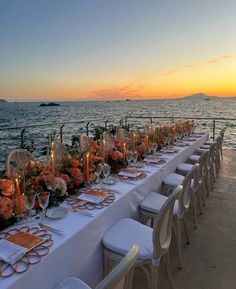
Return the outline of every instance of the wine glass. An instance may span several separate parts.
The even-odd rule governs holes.
[[[43,211],[42,214],[42,219],[44,219],[46,214],[46,209],[49,203],[49,202],[50,193],[48,192],[40,192],[42,193],[38,193],[37,195],[39,202],[39,204]]]
[[[96,181],[98,185],[100,181],[100,176],[102,172],[102,166],[103,165],[99,164],[96,166],[95,173],[95,174],[97,178]]]
[[[128,163],[128,167],[129,166],[133,158],[133,154],[132,151],[127,151],[126,154],[126,158]]]
[[[23,199],[24,205],[28,212],[28,218],[27,220],[28,222],[31,221],[31,211],[33,208],[35,204],[35,202],[36,194],[34,193],[23,194]]]
[[[136,151],[134,151],[132,155],[132,158],[134,162],[134,165],[137,161],[138,157],[138,152]]]
[[[110,174],[110,171],[111,167],[107,164],[105,163],[103,166],[102,170],[105,177],[105,183],[109,182],[108,181],[107,179]]]
[[[158,146],[156,142],[154,142],[153,144],[153,148],[154,154],[157,150]]]

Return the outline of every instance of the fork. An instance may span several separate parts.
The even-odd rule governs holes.
[[[57,229],[42,223],[37,224],[43,229],[45,229],[52,232],[63,235],[65,234],[65,232],[61,230]]]

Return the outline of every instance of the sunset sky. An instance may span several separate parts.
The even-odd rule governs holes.
[[[199,92],[217,96],[236,96],[236,0],[70,0],[0,0],[0,97],[9,100],[42,100],[110,99],[133,98],[138,99],[151,98],[176,97],[188,95]]]

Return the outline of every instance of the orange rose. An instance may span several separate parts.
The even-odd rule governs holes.
[[[12,181],[7,179],[0,179],[0,186],[1,194],[5,196],[12,196],[14,193],[14,186]]]
[[[0,197],[0,217],[4,218],[5,219],[10,219],[8,218],[12,217],[13,213],[13,205],[12,200],[7,197]]]
[[[71,162],[71,166],[74,167],[78,167],[80,165],[80,161],[76,159],[72,159]]]

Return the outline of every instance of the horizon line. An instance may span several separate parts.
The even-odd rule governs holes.
[[[202,93],[194,93],[194,94],[182,96],[178,96],[160,97],[135,97],[124,97],[112,99],[111,100],[112,96],[108,98],[90,98],[70,99],[50,98],[49,100],[48,98],[42,99],[21,99],[17,100],[5,98],[0,98],[0,100],[6,101],[7,103],[22,102],[42,102],[40,103],[47,102],[73,102],[92,101],[96,102],[101,101],[133,101],[154,100],[167,100],[171,99],[173,100],[182,99],[199,95],[212,98],[232,98],[236,97],[236,95],[234,96],[217,96],[209,95]]]

